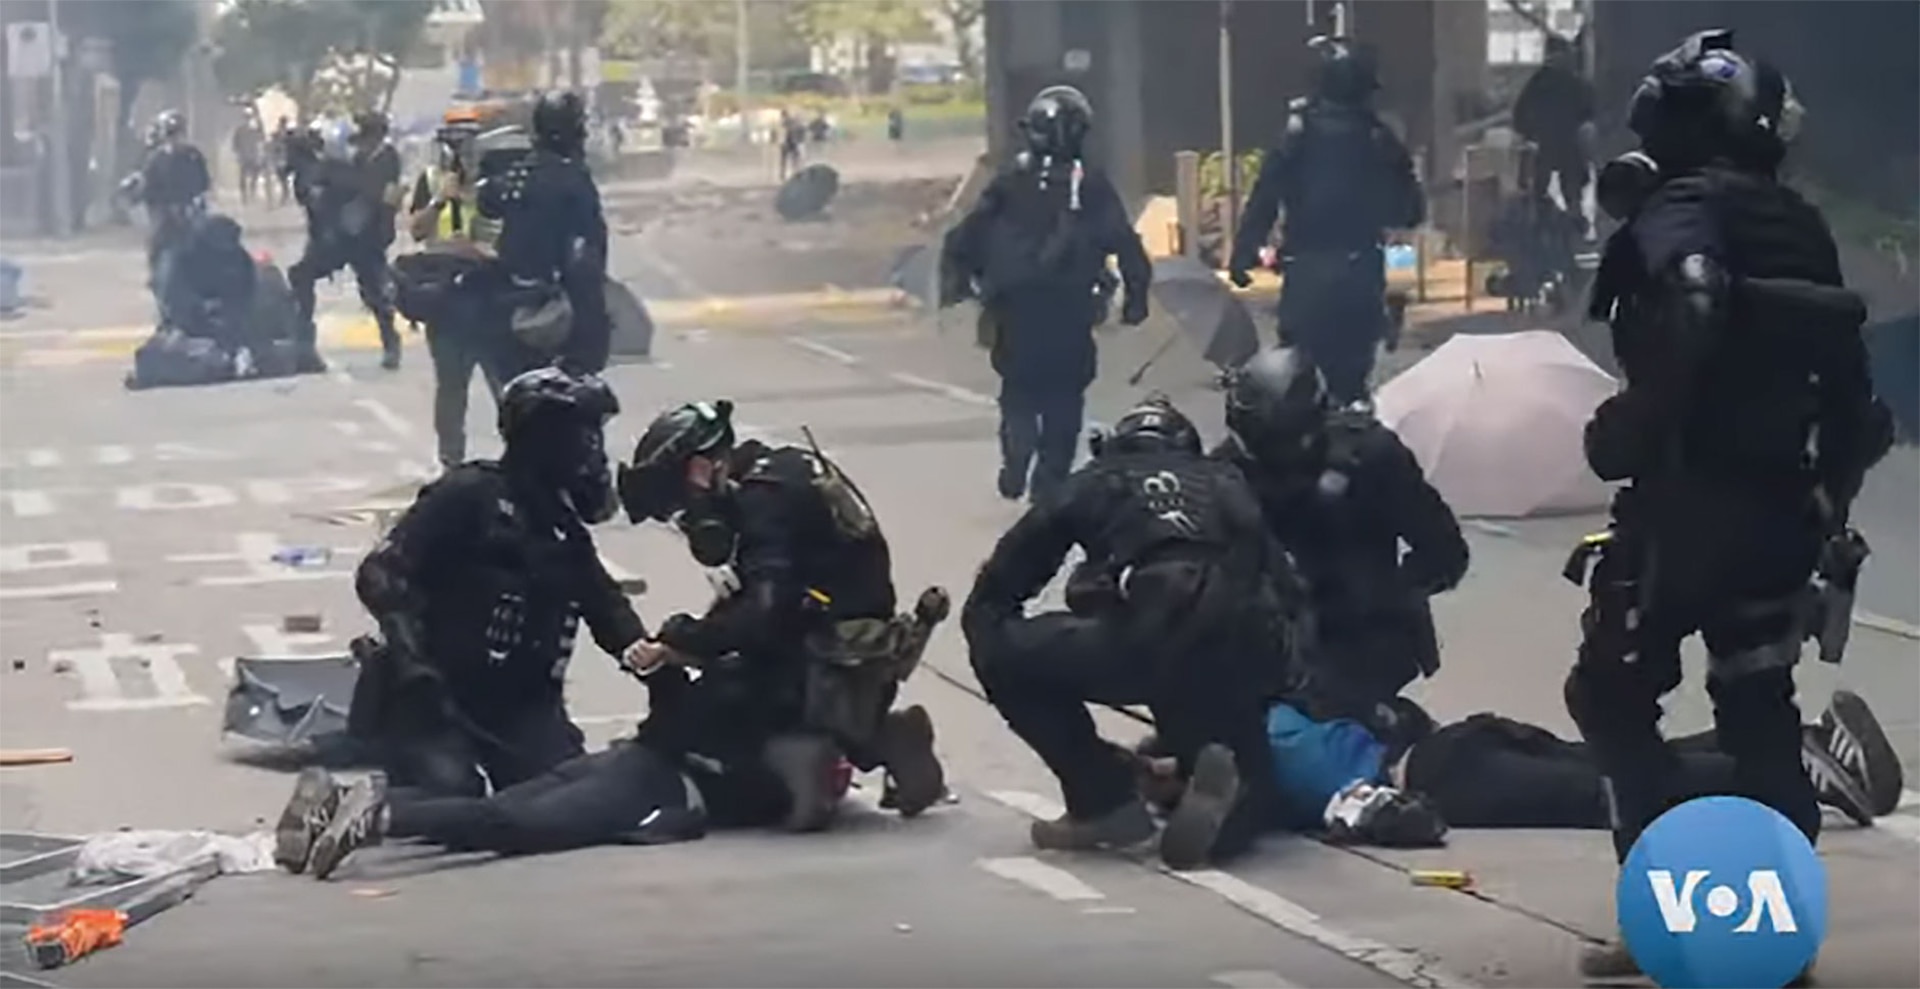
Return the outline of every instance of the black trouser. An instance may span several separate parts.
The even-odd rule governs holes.
[[[972,659],[976,676],[990,703],[1058,778],[1068,814],[1079,821],[1099,817],[1138,799],[1132,771],[1099,736],[1086,704],[1145,704],[1152,711],[1157,731],[1186,774],[1201,746],[1217,741],[1232,749],[1243,782],[1258,792],[1273,788],[1272,754],[1264,730],[1264,695],[1224,643],[1199,640],[1173,654],[1158,643],[1141,642],[1113,621],[1056,612],[1005,620],[996,642],[975,644]]]
[[[533,778],[584,753],[584,736],[568,717],[562,700],[557,694],[516,709],[462,723],[436,710],[396,710],[391,727],[383,734],[383,767],[393,788],[418,791],[425,795],[478,797],[486,793],[488,782],[496,792]]]
[[[1084,421],[1085,390],[1062,384],[1039,385],[1003,378],[999,397],[1002,470],[1010,490],[1030,488],[1038,495],[1057,487],[1071,473]]]
[[[646,747],[623,740],[598,753],[575,756],[538,775],[504,788],[487,797],[415,797],[398,793],[391,802],[390,836],[425,839],[454,851],[489,851],[505,854],[546,853],[615,842],[637,831],[654,812],[688,808],[688,787],[675,762]]]
[[[426,327],[427,342],[435,373],[434,424],[440,462],[448,467],[466,460],[466,419],[471,380],[476,367],[479,371],[496,402],[504,386],[516,376],[543,363],[540,356],[514,338],[506,324],[505,307],[483,293],[455,293],[445,319]]]
[[[755,664],[758,668],[711,668],[696,682],[679,667],[666,668],[647,678],[649,716],[640,726],[634,740],[671,759],[707,768],[696,774],[713,823],[722,826],[757,826],[781,819],[790,803],[785,786],[765,763],[765,745],[773,735],[799,728],[802,720],[800,685],[765,672],[769,664]]]
[[[1343,405],[1366,397],[1377,348],[1386,330],[1384,255],[1379,246],[1351,251],[1318,251],[1287,255],[1282,258],[1283,281],[1278,311],[1280,341],[1300,349],[1324,374],[1331,396]]]
[[[1565,687],[1568,707],[1609,785],[1616,813],[1615,846],[1622,861],[1645,826],[1687,795],[1674,750],[1660,735],[1661,699],[1681,682],[1680,644],[1687,636],[1702,633],[1709,656],[1708,683],[1719,747],[1733,762],[1732,792],[1777,809],[1813,840],[1820,829],[1817,796],[1801,760],[1801,724],[1793,674],[1804,633],[1797,612],[1820,548],[1804,491],[1765,490],[1763,485],[1685,480],[1669,485],[1660,503],[1647,506],[1641,492],[1625,491],[1614,509],[1626,538],[1616,540],[1595,566],[1578,659]]]
[[[385,244],[341,238],[317,240],[310,237],[302,256],[286,271],[298,314],[296,346],[304,353],[317,352],[315,316],[315,286],[318,280],[331,276],[344,267],[352,270],[361,302],[375,317],[383,347],[389,354],[399,354],[401,342],[395,328]]]

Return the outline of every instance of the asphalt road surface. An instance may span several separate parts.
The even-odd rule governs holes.
[[[957,629],[945,627],[907,695],[933,710],[957,800],[911,823],[869,809],[862,789],[842,829],[819,837],[737,833],[682,847],[602,849],[504,862],[385,848],[352,862],[332,884],[276,875],[224,878],[52,981],[67,986],[660,985],[925,986],[1566,986],[1582,940],[1611,934],[1612,854],[1602,833],[1456,832],[1447,850],[1393,854],[1277,837],[1232,871],[1170,876],[1146,864],[1037,853],[1025,841],[1026,815],[1055,810],[1056,786],[977,697]],[[429,374],[417,346],[400,373],[380,372],[373,350],[335,349],[332,375],[142,394],[120,390],[124,358],[67,339],[92,324],[74,319],[0,350],[0,745],[73,748],[73,764],[2,771],[0,826],[79,834],[125,827],[249,830],[277,812],[291,780],[235,761],[216,735],[227,660],[236,655],[326,655],[366,628],[346,578],[373,530],[336,514],[423,475],[431,459]],[[609,449],[622,453],[656,409],[688,399],[732,397],[751,431],[788,441],[806,424],[864,487],[892,540],[903,597],[936,582],[963,594],[979,561],[1019,510],[995,498],[993,380],[957,319],[945,335],[904,315],[795,312],[759,324],[664,329],[654,363],[615,367],[608,375],[628,411],[610,427]],[[1466,584],[1437,603],[1446,664],[1420,697],[1442,719],[1491,709],[1568,733],[1559,684],[1573,653],[1578,594],[1556,579],[1567,540],[1591,519],[1470,527],[1476,562]],[[1819,974],[1825,986],[1919,985],[1920,806],[1867,830],[1835,822],[1822,842],[1833,888],[1832,931]],[[1807,667],[1805,705],[1815,710],[1838,679],[1867,695],[1890,725],[1911,775],[1920,752],[1920,656],[1896,625],[1856,628],[1854,653],[1840,670]],[[650,621],[704,605],[708,590],[674,537],[617,522],[599,535],[605,557],[652,582],[639,607]],[[572,707],[597,742],[622,732],[640,712],[640,690],[585,644],[570,671]],[[1109,335],[1090,408],[1107,421],[1139,394],[1124,379],[1158,342],[1156,326]],[[1218,435],[1218,397],[1191,351],[1180,347],[1144,385],[1169,391]],[[1912,622],[1911,538],[1906,561],[1883,546],[1862,604]],[[1877,476],[1869,534],[1914,518],[1911,449]],[[659,296],[699,295],[701,271],[647,272],[648,257],[676,257],[673,243],[622,244]],[[144,302],[103,266],[91,274],[102,320],[138,322]],[[1467,869],[1472,893],[1412,887],[1407,868]],[[1670,705],[1673,730],[1703,727],[1707,709],[1696,685]],[[476,393],[471,422],[476,456],[492,452],[489,404]],[[279,547],[325,547],[321,565],[290,569],[271,560]],[[320,633],[286,633],[287,616],[318,616]],[[1139,728],[1104,718],[1117,739]]]

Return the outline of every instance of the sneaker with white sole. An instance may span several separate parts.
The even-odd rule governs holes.
[[[1904,787],[1903,769],[1896,750],[1864,699],[1852,691],[1841,689],[1834,692],[1829,703],[1813,730],[1822,734],[1821,745],[1862,784],[1867,794],[1869,811],[1876,817],[1890,814],[1897,809]]]
[[[332,821],[339,805],[343,789],[324,768],[308,767],[299,774],[294,791],[276,824],[274,860],[294,875],[306,870],[316,840]]]
[[[381,844],[387,825],[386,781],[379,773],[351,785],[340,800],[339,806],[331,821],[314,843],[309,868],[316,879],[327,880],[352,853],[362,848]]]
[[[1804,734],[1801,752],[1803,765],[1821,803],[1836,808],[1863,828],[1871,825],[1874,817],[1869,796],[1863,783],[1811,734]]]

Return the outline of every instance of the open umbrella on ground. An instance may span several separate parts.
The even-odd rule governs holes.
[[[830,203],[837,193],[840,182],[838,172],[827,164],[814,164],[800,170],[786,180],[778,191],[775,202],[776,211],[783,219],[791,222],[816,217]]]
[[[1397,433],[1417,457],[1427,477],[1459,516],[1508,517],[1592,511],[1606,506],[1612,490],[1586,466],[1583,444],[1584,426],[1599,404],[1617,391],[1617,382],[1555,332],[1537,330],[1510,334],[1456,336],[1381,388],[1374,401],[1379,419]]]
[[[610,328],[612,352],[617,355],[650,359],[655,326],[643,302],[624,284],[609,277],[606,281],[604,293]]]
[[[1205,360],[1223,369],[1238,367],[1259,351],[1260,342],[1252,315],[1210,267],[1186,256],[1173,256],[1154,260],[1152,295],[1158,308],[1172,318],[1186,335],[1201,349]]]

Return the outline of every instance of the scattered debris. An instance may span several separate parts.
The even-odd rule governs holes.
[[[72,673],[74,668],[71,661],[62,659],[53,661],[51,665],[52,671],[56,674],[62,675]]]
[[[11,662],[11,669],[16,672],[24,671],[26,667],[26,660],[16,659]]]
[[[323,566],[332,560],[332,551],[329,547],[309,546],[284,547],[274,552],[270,558],[273,562],[296,569]]]
[[[1413,885],[1461,890],[1472,889],[1473,879],[1470,873],[1457,870],[1413,870],[1408,874]]]
[[[894,930],[899,933],[911,933],[913,930],[912,924],[904,923],[896,923]]]
[[[74,759],[72,751],[65,748],[48,748],[46,749],[8,749],[0,750],[0,766],[23,766],[68,763]]]
[[[362,887],[353,889],[350,894],[358,898],[372,899],[381,899],[389,897],[395,894],[396,890],[389,888]]]
[[[163,634],[157,632],[141,634],[137,641],[143,644],[151,644],[163,641]]]
[[[323,617],[316,614],[283,615],[282,622],[282,630],[287,633],[302,634],[320,633],[323,628]]]

